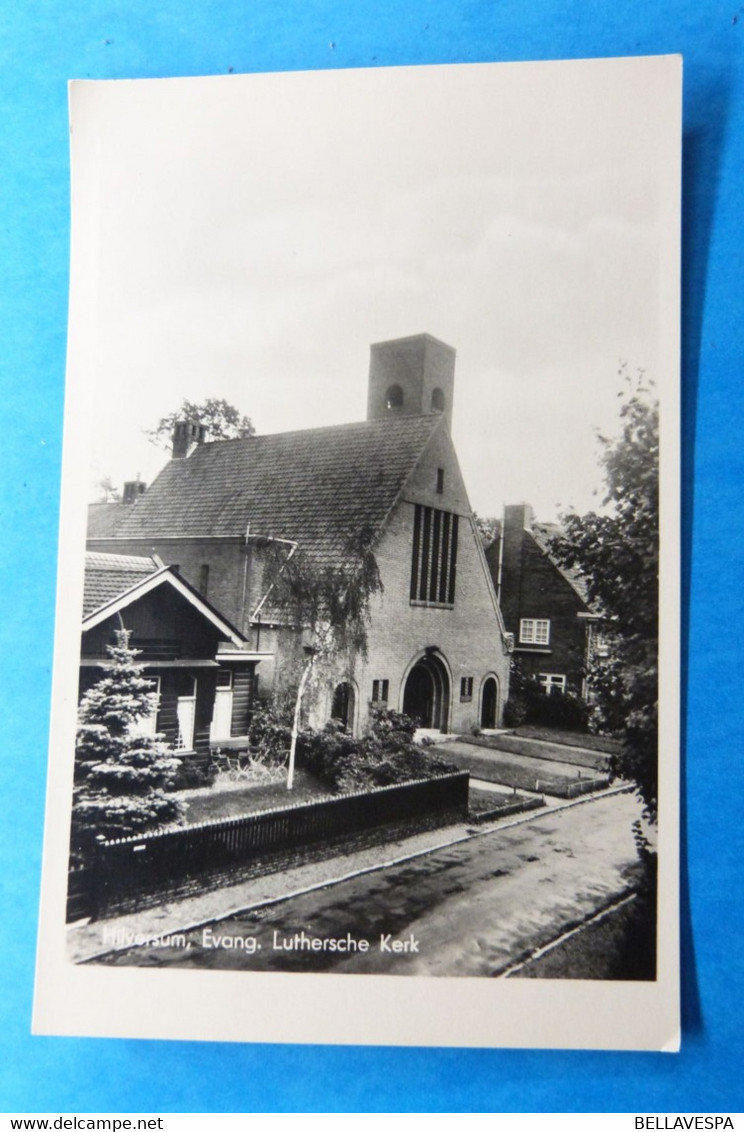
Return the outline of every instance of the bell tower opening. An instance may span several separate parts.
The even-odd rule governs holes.
[[[404,402],[404,396],[403,391],[400,385],[394,384],[389,387],[386,393],[385,398],[386,407],[388,411],[395,411],[403,408]]]
[[[435,413],[444,415],[451,428],[456,350],[428,334],[421,334],[410,337],[377,343],[371,346],[367,416],[368,420],[381,419],[390,415],[419,416]]]

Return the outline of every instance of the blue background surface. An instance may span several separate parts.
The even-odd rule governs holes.
[[[673,0],[665,4],[571,0],[376,0],[291,0],[153,1],[38,0],[31,6],[0,0],[0,200],[0,302],[2,398],[0,522],[0,637],[4,692],[1,757],[4,807],[0,830],[0,881],[3,887],[0,1109],[7,1111],[721,1111],[742,1109],[742,950],[741,725],[742,429],[741,366],[744,71],[742,65],[743,8],[734,0]],[[298,1047],[40,1038],[29,1034],[42,835],[53,629],[68,270],[69,208],[66,83],[70,78],[133,78],[257,71],[673,53],[685,55],[683,334],[685,650],[683,848],[683,1049],[679,1055]]]

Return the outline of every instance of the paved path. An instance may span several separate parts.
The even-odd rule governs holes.
[[[632,886],[637,858],[631,828],[641,809],[632,793],[613,792],[520,818],[405,861],[263,907],[254,908],[211,925],[206,938],[201,928],[185,934],[178,947],[152,947],[122,952],[109,961],[126,964],[191,966],[225,969],[366,972],[401,974],[491,976],[505,970],[510,964],[620,898]],[[368,940],[369,950],[331,950],[323,941]],[[321,940],[319,951],[296,941],[305,938]]]

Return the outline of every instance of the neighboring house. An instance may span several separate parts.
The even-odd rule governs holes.
[[[232,723],[247,732],[249,700],[233,696],[233,680],[238,687],[251,687],[256,660],[247,650],[246,638],[168,566],[151,556],[86,553],[80,672],[80,697],[97,682],[111,662],[106,646],[115,643],[116,630],[128,630],[130,645],[141,652],[138,659],[158,696],[157,709],[139,725],[151,735],[159,731],[185,760],[203,761],[209,755],[210,739],[220,738],[220,731],[229,735]]]
[[[498,724],[508,688],[508,658],[503,624],[449,431],[453,400],[455,350],[426,334],[372,346],[366,422],[206,444],[202,425],[177,424],[172,460],[145,493],[120,509],[113,530],[88,540],[90,549],[160,556],[251,639],[263,698],[295,679],[304,639],[271,605],[267,564],[272,554],[300,552],[317,566],[337,564],[361,532],[369,532],[384,589],[371,597],[367,657],[340,657],[311,709],[310,721],[317,724],[335,715],[357,734],[364,727],[371,703],[382,703],[415,716],[424,727],[450,732]]]
[[[498,524],[496,537],[485,551],[506,627],[514,638],[514,656],[518,658],[523,672],[538,679],[547,695],[556,690],[586,697],[587,692],[585,680],[588,660],[592,652],[600,656],[606,646],[596,627],[599,618],[589,604],[584,584],[578,574],[559,565],[550,551],[550,540],[561,532],[557,525],[535,522],[532,508],[526,504],[505,506],[503,521]]]
[[[104,538],[114,534],[127,506],[135,502],[138,497],[146,491],[146,485],[139,480],[124,483],[121,500],[96,502],[89,505],[88,509],[87,530],[88,538]]]

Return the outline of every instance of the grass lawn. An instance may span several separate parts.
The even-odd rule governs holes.
[[[541,800],[516,793],[502,793],[494,791],[480,790],[471,786],[468,795],[468,811],[470,819],[476,821],[485,819],[492,816],[497,817],[501,814],[519,813],[523,810],[537,808],[541,805]]]
[[[296,770],[294,787],[291,792],[286,789],[286,781],[266,785],[252,786],[240,783],[180,792],[179,796],[187,805],[185,820],[187,825],[199,824],[223,819],[240,817],[249,813],[312,800],[331,793],[326,787],[306,771]]]
[[[548,763],[538,768],[516,754],[512,757],[502,750],[497,750],[494,745],[468,740],[469,749],[466,753],[453,749],[454,743],[441,752],[447,760],[464,770],[468,770],[473,777],[512,787],[518,790],[549,794],[558,797],[569,798],[607,786],[607,778],[592,772],[583,771],[581,778],[576,767],[572,773],[562,774],[554,772]],[[483,747],[483,754],[478,753],[478,746]],[[493,755],[488,752],[487,747],[493,747]]]
[[[524,978],[579,979],[654,980],[656,973],[656,950],[655,919],[651,903],[640,896],[572,935],[541,957],[530,962],[512,976]]]
[[[561,745],[573,746],[608,754],[613,754],[620,751],[620,742],[608,737],[596,736],[581,732],[567,731],[535,725],[525,724],[514,729],[514,734],[524,738],[541,740]]]
[[[513,734],[499,734],[475,737],[467,741],[493,750],[519,756],[523,755],[535,759],[542,759],[575,767],[581,767],[593,772],[605,772],[609,756],[596,750],[569,746],[562,742],[555,742],[551,739],[546,739]]]

